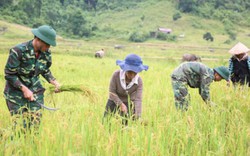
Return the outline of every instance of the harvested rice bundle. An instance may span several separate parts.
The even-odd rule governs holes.
[[[97,95],[95,93],[85,86],[81,84],[77,84],[79,85],[62,85],[59,90],[59,92],[55,92],[54,87],[50,87],[49,89],[50,93],[54,93],[67,92],[74,92],[83,93],[81,94],[87,97],[90,98],[90,99],[92,102],[97,101]]]

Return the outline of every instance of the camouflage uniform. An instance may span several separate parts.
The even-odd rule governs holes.
[[[189,101],[189,96],[187,88],[187,85],[191,87],[192,88],[199,88],[199,93],[204,101],[206,102],[210,101],[209,88],[210,85],[214,79],[214,71],[203,64],[198,62],[184,62],[178,67],[174,70],[171,76],[172,80],[172,85],[174,93],[175,100],[175,104],[177,109],[187,110]]]
[[[44,93],[45,89],[43,88],[39,79],[40,74],[49,82],[55,79],[52,75],[50,71],[51,61],[51,55],[50,51],[40,52],[38,57],[36,57],[32,43],[33,40],[20,44],[10,49],[9,57],[7,63],[5,67],[5,75],[6,83],[4,91],[4,95],[7,102],[7,105],[12,115],[16,114],[23,113],[23,111],[28,111],[36,112],[42,108],[36,103],[38,102],[42,104],[44,103]],[[28,99],[24,98],[23,92],[20,90],[22,84],[29,88],[33,93],[36,101],[28,101]]]

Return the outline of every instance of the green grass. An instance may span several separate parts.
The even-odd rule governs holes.
[[[155,31],[160,27],[171,28],[173,31],[173,35],[179,36],[181,34],[185,34],[185,38],[179,38],[177,43],[171,43],[161,42],[163,43],[173,45],[184,45],[196,47],[204,47],[223,48],[227,48],[240,41],[244,42],[246,44],[250,45],[249,36],[249,28],[238,25],[234,25],[237,36],[236,40],[232,41],[230,45],[223,43],[230,38],[229,37],[225,30],[225,25],[221,21],[217,21],[208,19],[204,19],[199,17],[188,14],[181,13],[182,17],[174,22],[172,18],[174,13],[177,11],[175,7],[171,2],[167,1],[154,1],[148,2],[140,2],[136,8],[125,9],[118,12],[118,11],[109,10],[105,12],[97,13],[91,21],[96,24],[101,31],[98,31],[97,36],[102,36],[106,37],[105,41],[117,42],[117,40],[127,40],[129,37],[131,32],[136,31],[142,31],[146,32]],[[210,32],[214,38],[214,42],[209,42],[209,43],[202,38],[206,32]],[[141,20],[141,17],[144,17],[144,20]],[[146,42],[152,42],[150,39]]]
[[[178,43],[157,43],[137,44],[125,43],[126,49],[116,51],[113,47],[116,42],[109,41],[100,43],[89,41],[68,40],[59,38],[57,47],[52,47],[53,58],[52,71],[54,75],[62,85],[82,85],[94,93],[95,100],[79,92],[64,92],[53,94],[49,92],[51,86],[42,78],[46,90],[45,95],[45,106],[61,108],[54,112],[44,110],[39,134],[30,133],[12,139],[11,120],[4,98],[0,98],[0,155],[49,155],[162,155],[230,155],[245,156],[250,154],[250,108],[249,104],[250,98],[250,88],[240,89],[226,86],[226,81],[211,83],[211,98],[218,106],[211,108],[207,107],[199,95],[197,89],[189,89],[191,96],[191,105],[188,111],[183,113],[176,112],[171,84],[170,74],[179,63],[182,54],[188,52],[195,52],[204,58],[203,62],[212,68],[221,65],[228,65],[226,60],[231,56],[227,53],[227,48],[210,53],[203,45],[195,45],[202,48],[188,48],[189,43],[184,44]],[[138,122],[130,122],[128,127],[122,127],[120,119],[113,118],[111,127],[101,122],[108,95],[109,82],[113,72],[120,68],[114,64],[117,59],[122,59],[131,52],[141,55],[145,64],[150,66],[149,71],[140,73],[144,83],[142,120],[148,123],[146,127]],[[27,37],[11,38],[0,36],[1,45],[0,52],[0,88],[4,88],[4,75],[3,71],[8,55],[8,49],[18,43],[33,38],[30,32],[17,29],[19,36],[28,33]],[[104,47],[108,55],[102,59],[94,59],[94,52]],[[10,30],[16,29],[16,25],[8,25]],[[10,31],[6,36],[12,36]],[[208,60],[210,57],[217,60]]]

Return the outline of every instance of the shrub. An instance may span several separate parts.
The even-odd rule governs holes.
[[[227,32],[229,33],[228,34],[231,40],[236,40],[237,34],[235,31],[231,30]]]
[[[142,31],[136,31],[134,32],[130,35],[129,40],[133,42],[143,42],[147,40],[149,36],[148,33],[146,33]]]
[[[167,34],[160,32],[159,31],[156,37],[157,39],[167,41],[176,41],[177,37],[176,35]]]
[[[175,21],[182,17],[180,12],[178,12],[173,15],[173,20]]]
[[[167,40],[167,34],[160,32],[159,31],[156,37],[157,39],[162,40]]]
[[[223,43],[226,44],[230,44],[232,42],[230,41],[232,40],[228,39]]]
[[[203,39],[204,39],[208,41],[210,40],[212,43],[214,39],[210,32],[208,32],[203,35]]]
[[[226,19],[224,20],[223,21],[223,22],[225,26],[225,30],[229,36],[230,39],[232,40],[236,40],[237,34],[235,30],[235,28],[230,20]]]
[[[168,41],[176,41],[177,37],[176,35],[168,35],[167,38]]]

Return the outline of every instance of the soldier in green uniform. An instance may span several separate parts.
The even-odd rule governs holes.
[[[213,104],[210,100],[209,86],[213,81],[219,81],[222,79],[229,80],[229,71],[226,67],[222,66],[212,69],[199,62],[185,62],[181,64],[173,71],[173,72],[171,76],[172,80],[172,85],[174,93],[175,101],[175,105],[177,109],[186,110],[188,109],[189,97],[187,86],[189,86],[192,88],[197,88],[199,89],[199,93],[204,101],[208,104]]]
[[[51,57],[50,46],[56,46],[56,34],[55,30],[51,26],[44,25],[32,30],[33,35],[34,33],[34,39],[24,43],[19,44],[14,47],[10,49],[9,56],[4,70],[5,74],[6,83],[4,91],[4,96],[6,100],[7,106],[12,116],[15,115],[15,116],[22,115],[23,117],[28,116],[23,123],[24,128],[29,128],[32,124],[39,125],[41,116],[41,106],[44,102],[44,93],[45,89],[42,85],[39,79],[39,75],[41,75],[50,83],[55,86],[55,89],[58,90],[60,85],[53,76],[50,70],[51,63]]]

